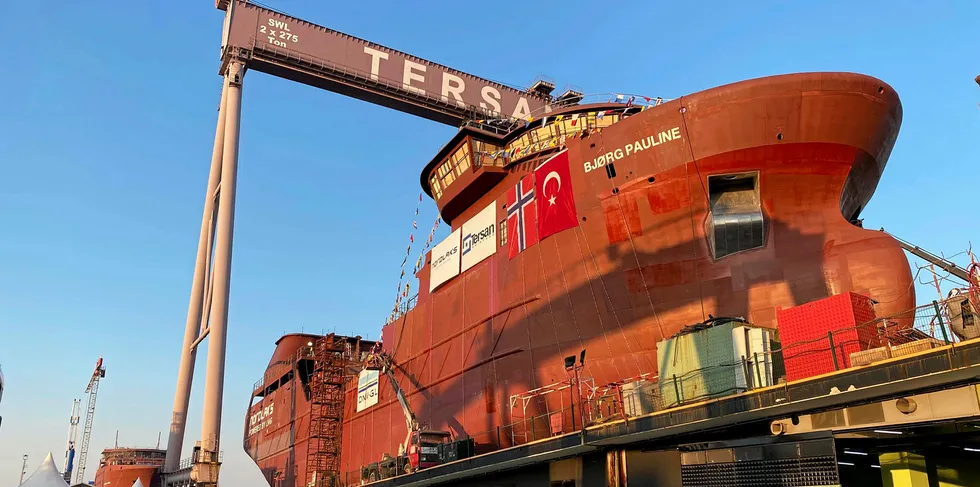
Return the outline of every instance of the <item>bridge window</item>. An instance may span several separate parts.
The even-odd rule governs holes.
[[[749,173],[709,176],[708,185],[710,212],[706,225],[706,232],[716,259],[738,252],[762,247],[764,242],[764,221],[761,206],[758,172]]]
[[[453,154],[450,159],[450,161],[455,171],[457,177],[462,175],[465,171],[469,169],[471,165],[470,148],[469,140],[466,140]]]
[[[454,181],[456,176],[452,166],[451,167],[450,161],[447,160],[439,166],[437,171],[440,181],[442,187],[447,188]]]
[[[594,115],[590,120],[596,128],[604,128],[609,126],[620,121],[621,117],[621,113],[615,114],[611,114],[607,113],[601,118],[596,118]]]
[[[471,153],[469,139],[466,139],[444,162],[439,165],[436,171],[439,180],[443,189],[447,188],[456,178],[460,176],[466,171],[470,169],[471,163]]]
[[[502,167],[506,165],[506,158],[502,155],[496,153],[500,151],[500,147],[480,140],[474,139],[472,143],[473,147],[474,163],[474,167],[487,166],[493,166]]]
[[[430,176],[430,188],[434,197],[437,202],[441,198],[442,194],[442,189],[439,183],[438,177],[434,174]]]

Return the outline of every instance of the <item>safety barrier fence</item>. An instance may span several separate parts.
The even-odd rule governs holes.
[[[475,444],[475,455],[483,454],[581,430],[587,427],[657,412],[667,412],[693,403],[725,397],[897,358],[951,344],[959,340],[950,325],[947,300],[931,303],[853,326],[833,329],[818,337],[781,344],[774,334],[767,339],[771,347],[765,352],[753,352],[746,356],[733,357],[733,350],[704,351],[699,357],[703,366],[677,373],[659,376],[648,374],[609,384],[596,384],[590,377],[576,379],[572,373],[566,381],[512,396],[510,403],[510,422],[486,431],[468,434]],[[351,480],[346,485],[353,485],[360,481],[359,472],[347,472],[342,476]],[[660,364],[662,374],[670,367]]]
[[[198,460],[198,463],[210,463],[204,454],[197,454],[181,459],[179,463],[176,471],[186,470],[191,468],[195,462],[195,460]],[[218,463],[223,462],[223,451],[218,452]]]

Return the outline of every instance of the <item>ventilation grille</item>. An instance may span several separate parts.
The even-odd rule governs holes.
[[[744,461],[731,463],[709,463],[693,465],[683,465],[681,469],[682,485],[688,487],[800,487],[839,485],[839,478],[836,461],[832,455],[804,458]]]

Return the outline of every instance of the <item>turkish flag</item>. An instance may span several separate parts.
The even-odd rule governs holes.
[[[534,174],[535,193],[537,201],[537,214],[538,238],[541,239],[564,230],[575,227],[579,224],[573,195],[570,172],[568,150],[566,149],[553,156],[535,169]]]

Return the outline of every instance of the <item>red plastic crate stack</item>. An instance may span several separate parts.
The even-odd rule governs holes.
[[[777,309],[776,316],[786,373],[786,381],[792,381],[836,371],[828,334],[832,331],[837,360],[837,367],[841,369],[850,367],[850,353],[877,347],[879,342],[877,330],[873,324],[857,327],[876,319],[872,300],[867,296],[852,292],[847,292],[787,309]]]

